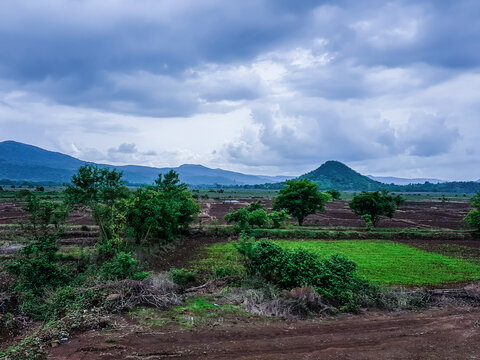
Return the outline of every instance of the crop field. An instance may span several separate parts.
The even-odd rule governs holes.
[[[376,283],[387,285],[435,285],[454,282],[463,282],[480,279],[480,266],[461,259],[416,249],[407,245],[388,241],[375,240],[377,241],[365,240],[353,241],[349,240],[341,241],[303,241],[299,239],[295,241],[274,241],[284,249],[306,249],[324,258],[334,254],[341,254],[355,262],[358,266],[359,273],[367,280]],[[213,270],[224,267],[236,269],[242,271],[242,259],[232,243],[220,243],[204,247],[205,257],[192,265],[202,270]]]

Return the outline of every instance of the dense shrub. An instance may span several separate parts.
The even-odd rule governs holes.
[[[230,211],[224,218],[227,223],[235,223],[238,231],[243,231],[249,230],[252,227],[261,227],[265,226],[268,220],[268,216],[265,210],[261,206],[260,202],[254,202],[248,206],[240,209],[236,211]]]
[[[19,291],[29,291],[36,294],[42,293],[45,288],[49,287],[53,288],[65,284],[69,278],[67,274],[55,261],[55,255],[58,248],[55,243],[55,238],[50,236],[44,236],[32,242],[20,250],[20,255],[18,259],[7,265],[7,270],[18,277],[16,288]]]
[[[192,283],[196,281],[197,276],[196,272],[189,271],[185,269],[181,268],[183,269],[172,269],[171,271],[172,279],[175,284],[182,285],[186,285],[190,283]]]
[[[286,250],[269,241],[242,240],[237,245],[237,249],[245,258],[245,265],[248,273],[252,275],[259,275],[267,281],[272,283],[283,289],[290,289],[305,286],[312,286],[332,304],[351,311],[356,308],[355,294],[368,285],[358,277],[356,271],[356,264],[340,255],[334,255],[326,259],[321,259],[315,254],[304,249]]]
[[[184,184],[179,183],[178,173],[173,172],[169,172],[164,177],[160,174],[155,186],[139,188],[130,199],[124,201],[122,205],[128,230],[132,234],[137,244],[145,241],[170,242],[183,233],[186,232],[200,210],[200,207],[194,200],[191,193]]]
[[[267,215],[270,223],[270,226],[275,229],[280,228],[286,220],[290,217],[287,211],[285,210],[281,210],[277,211],[273,211]]]
[[[227,223],[235,223],[236,225],[237,231],[249,231],[252,227],[256,227],[260,228],[267,227],[277,228],[281,227],[284,221],[289,218],[288,212],[285,210],[274,211],[268,214],[264,209],[260,201],[253,202],[247,206],[235,211],[230,211],[224,218]]]
[[[101,266],[100,271],[101,274],[105,279],[118,280],[134,277],[132,276],[137,272],[138,268],[138,261],[131,256],[131,254],[123,252],[119,252],[111,261],[106,262]]]
[[[325,192],[331,196],[333,200],[339,200],[341,197],[341,192],[335,189],[330,189]]]
[[[480,193],[479,191],[471,200],[471,204],[474,209],[470,211],[467,215],[463,220],[468,226],[480,230]]]

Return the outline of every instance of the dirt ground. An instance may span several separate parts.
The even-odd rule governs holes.
[[[389,228],[393,227],[398,228],[414,227],[431,228],[460,229],[466,228],[462,220],[471,208],[469,203],[465,202],[448,202],[444,204],[440,202],[432,202],[420,201],[418,202],[405,202],[395,213],[393,219],[382,219],[377,226]],[[360,227],[364,226],[363,220],[349,209],[347,201],[337,201],[326,204],[326,213],[319,213],[307,217],[304,223],[307,226],[345,226]],[[203,223],[209,223],[212,219],[216,219],[220,224],[224,224],[223,217],[232,209],[237,209],[249,204],[247,200],[240,200],[237,202],[210,201],[202,203]],[[272,204],[272,200],[261,200],[265,207],[271,208]]]
[[[319,322],[298,321],[294,322],[275,322],[269,325],[261,324],[228,325],[223,326],[172,331],[162,331],[162,328],[144,328],[130,324],[119,324],[118,329],[101,332],[91,331],[74,338],[51,351],[49,359],[91,360],[102,359],[163,359],[256,360],[357,359],[480,359],[480,308],[463,308],[452,310],[435,310],[395,314],[381,313],[370,313],[355,316],[349,315]]]
[[[17,202],[0,202],[0,224],[12,224],[24,218],[26,213],[22,210],[22,204]],[[70,212],[68,224],[83,225],[93,225],[95,224],[91,217],[89,213],[86,209],[78,209]]]
[[[413,227],[459,229],[465,229],[462,219],[470,209],[470,204],[466,202],[448,202],[444,204],[437,202],[418,201],[420,202],[405,202],[395,213],[393,219],[384,219],[380,221],[378,227]],[[347,201],[337,201],[326,204],[326,213],[317,213],[306,218],[305,226],[364,226],[363,220],[349,209]],[[199,220],[205,224],[211,223],[214,219],[220,224],[224,224],[224,216],[232,209],[238,209],[249,204],[249,200],[240,200],[234,201],[208,200],[202,202],[202,213]],[[10,224],[26,216],[19,203],[6,202],[0,204],[0,224]],[[68,223],[73,225],[93,225],[94,223],[86,209],[72,211]],[[271,208],[272,200],[261,200],[265,207]]]

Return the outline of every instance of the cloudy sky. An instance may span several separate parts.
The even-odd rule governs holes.
[[[0,140],[15,140],[66,153],[85,160],[110,163],[167,166],[194,163],[257,174],[299,174],[310,170],[331,159],[342,161],[359,171],[370,174],[469,180],[480,178],[480,0],[383,1],[207,0],[81,0],[59,1],[0,0]]]

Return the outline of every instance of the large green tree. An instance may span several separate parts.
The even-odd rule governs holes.
[[[130,198],[123,202],[123,207],[127,226],[129,230],[134,237],[137,244],[149,240],[160,242],[166,242],[173,241],[177,236],[186,231],[191,223],[200,210],[200,206],[195,202],[185,184],[180,183],[177,172],[171,171],[162,177],[161,173],[155,182],[156,186],[151,186],[139,188]]]
[[[319,192],[317,185],[306,179],[302,179],[300,180],[292,180],[286,181],[286,186],[282,189],[280,191],[274,202],[273,207],[274,210],[285,210],[293,217],[297,219],[300,226],[302,225],[306,217],[319,211],[325,211],[324,206],[331,198],[329,194]]]
[[[356,215],[360,215],[366,221],[371,221],[374,227],[376,226],[382,216],[392,218],[395,212],[397,207],[402,201],[401,197],[391,195],[385,191],[363,192],[359,195],[355,195],[349,205],[350,208],[354,211]]]
[[[479,192],[471,199],[471,204],[473,208],[467,215],[463,220],[468,226],[480,230],[480,192]]]

